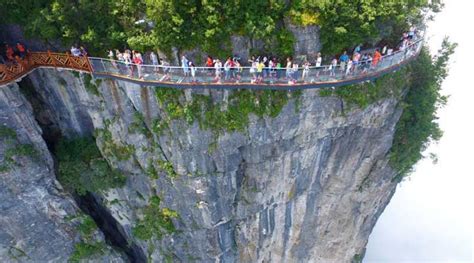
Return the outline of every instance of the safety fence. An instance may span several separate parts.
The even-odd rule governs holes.
[[[423,45],[423,39],[418,39],[403,49],[388,54],[375,61],[369,60],[343,65],[339,63],[335,66],[330,65],[305,67],[301,65],[295,68],[266,68],[260,69],[253,67],[191,67],[135,64],[126,62],[94,57],[77,57],[62,53],[40,52],[30,52],[23,60],[19,60],[15,63],[0,64],[0,86],[16,81],[36,68],[40,67],[69,69],[91,73],[96,77],[121,79],[143,85],[150,86],[185,87],[200,87],[269,88],[312,88],[343,85],[361,82],[378,77],[395,70],[418,55]]]

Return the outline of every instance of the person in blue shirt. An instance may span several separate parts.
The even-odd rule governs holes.
[[[340,62],[340,69],[343,73],[345,70],[346,63],[349,61],[349,56],[347,55],[347,51],[343,51],[345,52],[340,56],[339,60]]]

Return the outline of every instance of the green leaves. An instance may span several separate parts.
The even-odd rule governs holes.
[[[83,195],[89,192],[99,192],[111,188],[120,187],[125,185],[126,177],[116,170],[112,169],[101,154],[92,138],[77,138],[70,140],[62,140],[58,145],[55,152],[58,159],[59,167],[59,174],[58,179],[64,187],[77,193]]]
[[[447,97],[440,95],[441,84],[447,75],[449,58],[453,53],[457,45],[445,39],[440,50],[436,56],[432,57],[425,48],[422,52],[418,59],[410,65],[411,77],[410,88],[403,102],[405,105],[404,111],[397,126],[390,157],[391,164],[398,172],[398,176],[393,179],[396,181],[400,181],[411,172],[412,167],[421,159],[424,157],[423,153],[431,142],[437,141],[442,137],[442,133],[437,122],[437,110],[446,103]]]
[[[160,204],[161,200],[158,196],[154,196],[150,198],[149,205],[145,207],[143,213],[143,219],[139,220],[136,225],[132,230],[133,235],[138,239],[147,240],[151,239],[153,237],[160,239],[164,234],[168,234],[173,233],[176,231],[175,227],[172,221],[173,218],[178,218],[178,214],[176,211],[166,208],[160,208]]]
[[[285,31],[284,19],[289,18],[293,23],[304,26],[313,25],[321,25],[321,38],[324,54],[332,55],[361,43],[369,43],[379,40],[379,36],[396,35],[391,41],[398,39],[400,31],[407,30],[409,22],[419,22],[426,10],[439,11],[443,5],[439,1],[417,0],[382,1],[370,0],[270,0],[266,1],[244,0],[208,0],[204,1],[192,0],[84,0],[73,2],[66,0],[28,0],[24,1],[12,0],[0,0],[0,14],[4,21],[22,24],[29,35],[52,41],[60,40],[67,46],[79,41],[87,46],[91,54],[101,54],[109,48],[123,48],[126,43],[132,48],[144,51],[157,48],[170,53],[173,46],[181,50],[199,47],[202,51],[219,56],[229,55],[231,49],[229,43],[231,34],[245,35],[252,39],[264,41],[266,49],[273,51],[275,47],[285,46],[285,55],[289,54],[291,39],[279,36]],[[143,19],[145,23],[135,23]]]

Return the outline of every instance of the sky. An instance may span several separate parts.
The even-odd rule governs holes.
[[[429,26],[427,43],[433,52],[437,51],[445,35],[449,36],[451,40],[459,44],[450,66],[450,74],[443,84],[442,93],[450,96],[447,106],[439,111],[439,123],[444,135],[438,144],[432,145],[426,153],[437,153],[439,162],[435,164],[428,158],[417,164],[415,172],[406,180],[400,184],[394,197],[381,216],[370,237],[364,262],[474,262],[473,228],[474,222],[473,210],[474,174],[474,61],[474,0],[445,0],[445,8]]]

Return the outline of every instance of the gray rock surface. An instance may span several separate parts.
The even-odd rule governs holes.
[[[295,56],[296,58],[304,56],[313,64],[316,57],[317,53],[321,50],[322,46],[320,42],[320,30],[319,26],[315,25],[303,26],[298,26],[293,24],[287,20],[285,20],[285,24],[287,29],[293,34],[295,38],[294,49]]]
[[[71,197],[65,193],[55,178],[53,160],[41,135],[42,132],[34,117],[31,106],[20,92],[16,83],[0,89],[0,125],[5,130],[16,131],[10,136],[0,135],[0,165],[3,167],[0,172],[0,262],[66,262],[74,250],[74,244],[79,242],[82,238],[76,227],[80,222],[73,217],[80,216],[80,211]],[[98,262],[123,262],[120,255],[108,248],[104,255],[91,261]],[[21,148],[28,146],[34,149],[35,153],[22,153]],[[104,241],[104,236],[99,232],[94,236],[94,241]]]
[[[154,120],[165,118],[167,114],[154,96],[154,88],[146,88],[125,82],[105,80],[100,83],[98,96],[86,91],[83,76],[78,77],[66,71],[44,70],[34,71],[29,78],[38,93],[48,104],[63,133],[91,133],[93,129],[107,129],[111,133],[114,143],[120,145],[133,145],[135,150],[128,160],[120,160],[106,154],[109,162],[127,174],[128,179],[125,187],[108,191],[100,196],[105,206],[123,228],[123,232],[132,243],[137,244],[152,261],[159,262],[169,259],[180,262],[349,262],[357,255],[362,255],[373,226],[395,191],[396,183],[390,181],[394,174],[388,164],[388,153],[393,139],[394,129],[401,112],[395,99],[385,99],[364,109],[347,109],[340,99],[333,97],[320,97],[315,90],[304,91],[300,98],[299,110],[295,109],[295,100],[291,100],[276,118],[251,116],[249,125],[244,132],[217,134],[211,131],[200,129],[197,123],[190,125],[183,120],[172,121],[164,134],[151,136],[129,130],[138,111],[143,117],[148,128]],[[132,229],[143,215],[143,209],[154,194],[160,196],[163,207],[178,211],[179,217],[173,221],[178,231],[150,241],[139,240],[133,236]],[[158,179],[153,179],[146,174],[148,167],[159,160],[169,160],[178,176],[173,179],[160,169]],[[208,94],[216,104],[223,99],[223,91],[187,91],[191,94]],[[98,134],[97,143],[105,153],[106,138]]]

